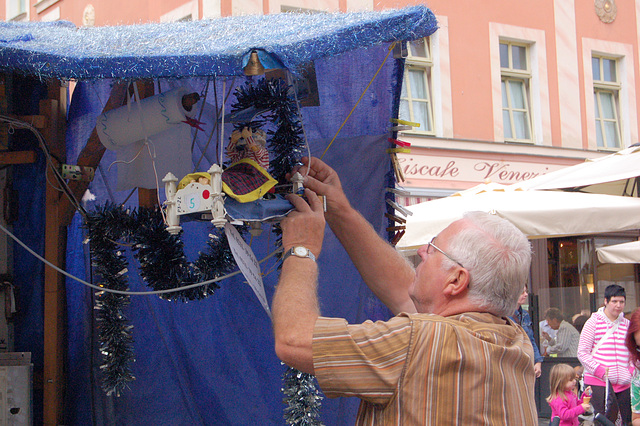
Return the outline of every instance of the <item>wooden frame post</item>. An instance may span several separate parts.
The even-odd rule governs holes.
[[[64,276],[45,264],[44,275],[44,334],[43,419],[44,425],[60,425],[63,421],[64,391],[64,362],[65,346],[64,337],[66,310],[66,294],[64,284]],[[66,113],[66,89],[57,81],[50,81],[49,86],[49,99],[40,101],[40,114],[46,117],[48,125],[43,129],[42,133],[52,157],[64,160],[67,156],[64,136]],[[66,247],[66,227],[59,222],[59,211],[60,193],[48,183],[45,194],[45,259],[59,267],[64,268]],[[48,164],[45,172],[50,183],[56,181]]]

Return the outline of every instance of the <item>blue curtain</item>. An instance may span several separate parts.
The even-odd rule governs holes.
[[[67,424],[147,425],[151,424],[202,425],[283,425],[282,374],[287,368],[276,358],[270,320],[250,288],[240,275],[220,282],[220,290],[205,300],[186,303],[165,301],[155,296],[133,296],[126,314],[133,326],[135,361],[131,366],[135,379],[121,397],[108,396],[101,390],[100,357],[97,347],[97,332],[93,318],[93,290],[73,280],[67,279],[68,334],[67,393]],[[396,62],[390,58],[323,159],[340,173],[343,185],[354,206],[384,235],[385,189],[389,184],[388,129],[394,101],[398,91]],[[321,105],[302,109],[305,131],[313,156],[321,155],[387,54],[387,46],[380,46],[315,62]],[[389,318],[390,314],[366,287],[334,235],[327,227],[324,249],[319,261],[320,275],[319,296],[323,315],[344,317],[351,322]],[[85,144],[109,95],[110,82],[80,82],[74,93],[69,112],[67,144],[71,164]],[[116,191],[116,169],[114,152],[107,151],[90,186],[91,197],[86,197],[85,207],[89,210],[108,201],[121,203],[130,195],[128,191]],[[91,270],[81,217],[77,213],[68,231],[67,270],[76,276],[90,281]],[[359,400],[351,399],[322,400],[321,419],[328,425],[353,425]],[[182,238],[189,259],[195,259],[206,244],[211,225],[206,222],[185,222]],[[198,132],[193,151],[194,164],[205,154],[198,170],[206,170],[216,156],[214,143],[207,146],[208,132]],[[274,250],[274,235],[266,228],[261,237],[252,239],[251,246],[259,260]],[[138,274],[138,263],[127,249],[130,290],[149,290]],[[263,278],[267,297],[270,301],[279,275],[271,258],[261,266],[263,272],[272,271]],[[215,105],[211,80],[207,100],[209,112]],[[207,80],[188,81],[199,92],[203,91]],[[164,90],[183,82],[163,80],[160,84]],[[203,114],[206,131],[212,125],[213,117]],[[134,208],[137,202],[135,193],[125,204]],[[237,79],[227,81],[226,88],[244,83]],[[216,92],[221,100],[222,82],[216,80]],[[227,112],[234,99],[233,94],[227,102]]]

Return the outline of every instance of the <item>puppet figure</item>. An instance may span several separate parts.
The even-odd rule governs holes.
[[[266,133],[262,130],[258,129],[254,131],[245,126],[242,130],[236,130],[232,132],[229,143],[227,147],[226,153],[231,162],[235,163],[244,158],[252,159],[260,166],[266,170],[269,168],[269,154],[266,148]]]

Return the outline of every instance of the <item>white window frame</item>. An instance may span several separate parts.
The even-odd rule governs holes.
[[[29,17],[30,1],[28,0],[5,0],[6,21],[28,21]],[[24,10],[19,6],[24,3]]]
[[[594,59],[598,61],[599,73],[602,78],[604,72],[603,65],[605,60],[613,61],[615,64],[615,74],[613,81],[599,80],[594,80],[593,92],[594,94],[594,112],[600,111],[602,115],[602,95],[609,94],[613,100],[613,118],[608,119],[601,116],[594,115],[596,123],[596,137],[602,132],[603,147],[598,145],[598,149],[607,150],[616,150],[621,148],[622,142],[619,117],[620,105],[619,101],[621,89],[618,72],[619,65],[618,58],[612,57],[606,55],[594,54],[592,57],[592,64]],[[607,140],[605,125],[607,123],[611,123],[615,124],[616,138],[614,141]],[[597,123],[600,123],[600,131],[598,131]]]
[[[192,0],[183,4],[160,16],[160,22],[168,22],[191,21],[195,21],[199,19],[199,9],[197,0]]]
[[[432,41],[430,37],[426,37],[422,39],[425,47],[426,57],[412,55],[411,43],[407,43],[408,56],[405,60],[405,65],[403,79],[403,87],[406,97],[401,98],[401,103],[407,101],[410,117],[400,117],[413,122],[418,122],[413,112],[414,102],[419,102],[425,104],[428,111],[428,121],[427,126],[414,127],[409,133],[430,135],[435,136],[434,110],[433,99],[433,83],[432,79],[433,71],[432,46]],[[412,98],[411,81],[409,76],[410,70],[421,70],[426,90],[426,98]]]
[[[431,74],[431,94],[432,110],[433,132],[430,134],[420,133],[420,128],[415,128],[410,131],[403,131],[402,134],[406,134],[411,136],[418,135],[433,136],[441,138],[454,138],[453,125],[453,115],[451,81],[451,69],[449,52],[450,48],[448,28],[448,16],[435,15],[439,25],[438,30],[430,36],[431,48],[431,59],[432,63]],[[413,144],[421,145],[421,140],[415,140]]]
[[[494,123],[494,141],[499,142],[504,142],[504,131],[502,115],[502,77],[500,63],[500,54],[499,47],[500,41],[508,40],[525,44],[529,46],[529,56],[531,75],[530,87],[529,89],[531,113],[533,144],[552,146],[551,121],[547,62],[545,32],[541,30],[496,23],[490,23],[490,52],[492,100]]]
[[[504,101],[502,104],[503,118],[505,110],[508,112],[509,120],[509,126],[511,130],[512,137],[508,138],[505,135],[505,141],[525,143],[533,143],[535,139],[535,132],[533,126],[531,99],[531,84],[532,76],[531,72],[530,45],[525,43],[508,40],[500,40],[498,45],[506,45],[508,53],[508,61],[509,63],[507,67],[501,67],[501,83],[505,83],[503,88],[508,92],[502,96],[507,98],[508,105],[505,109]],[[519,138],[515,137],[516,129],[514,114],[518,112],[524,112],[526,116],[526,121],[528,138]],[[524,108],[517,108],[511,105],[512,98],[511,93],[510,81],[521,83],[522,92],[522,96],[524,100]],[[512,46],[522,47],[525,49],[526,69],[518,69],[513,67],[512,62]],[[503,129],[507,127],[503,120]]]
[[[584,78],[585,108],[585,119],[587,131],[587,144],[586,149],[608,151],[615,151],[626,147],[638,141],[638,112],[636,102],[636,88],[634,72],[634,48],[629,44],[584,38],[582,38],[582,47]],[[618,113],[620,137],[620,148],[597,147],[597,134],[595,117],[594,82],[591,60],[593,56],[601,56],[617,59],[617,71],[620,88],[618,103]]]

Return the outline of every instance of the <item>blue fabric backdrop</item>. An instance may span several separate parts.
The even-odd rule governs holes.
[[[119,425],[156,424],[186,425],[201,424],[214,425],[283,424],[282,374],[286,369],[275,356],[270,320],[248,285],[239,276],[221,282],[218,292],[204,300],[186,303],[164,301],[155,296],[132,296],[127,315],[134,327],[136,362],[131,366],[136,379],[121,397],[107,397],[100,388],[100,358],[93,315],[93,291],[72,280],[67,280],[68,325],[67,402],[66,418],[69,424],[115,424]],[[323,159],[340,173],[345,190],[353,203],[382,235],[386,226],[384,190],[391,182],[387,140],[394,99],[398,94],[396,61],[390,58]],[[386,45],[315,61],[321,106],[303,108],[304,125],[313,155],[320,156],[388,52]],[[327,228],[324,249],[319,261],[320,271],[319,293],[322,313],[327,316],[340,316],[352,322],[389,318],[389,312],[368,290],[332,232]],[[80,83],[76,89],[70,106],[67,139],[70,164],[84,145],[109,94],[109,81]],[[85,207],[90,209],[107,201],[123,202],[129,191],[116,192],[116,164],[107,172],[116,155],[107,150],[90,188],[95,199],[86,202]],[[77,213],[68,233],[67,268],[73,275],[90,280],[91,271],[80,217]],[[358,400],[352,399],[322,400],[322,420],[328,425],[353,425]],[[211,225],[206,222],[183,222],[185,249],[191,260],[204,248]],[[274,235],[266,228],[261,237],[252,239],[252,247],[259,260],[274,250]],[[271,301],[278,275],[272,258],[262,265],[263,272],[272,271],[264,279],[267,296]],[[138,262],[128,253],[130,290],[148,290],[137,274]],[[193,154],[195,164],[204,148],[208,133],[199,132]],[[190,84],[200,92],[205,80],[190,80]],[[365,58],[370,66],[362,67],[357,58]],[[215,118],[205,117],[205,131]],[[135,194],[126,204],[135,208]],[[211,163],[201,163],[200,170],[206,170]],[[174,81],[163,81],[162,86],[178,84]],[[222,93],[221,82],[217,81],[218,94]],[[215,158],[215,154],[207,152],[206,158]]]

